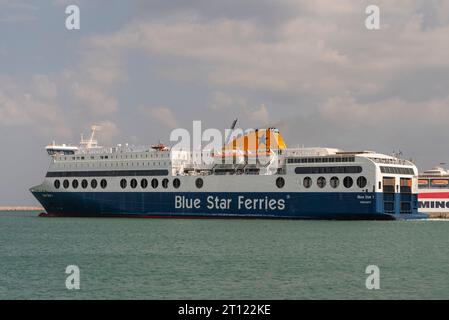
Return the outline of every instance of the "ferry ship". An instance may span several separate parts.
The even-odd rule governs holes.
[[[443,168],[438,166],[426,171],[419,175],[418,183],[419,193],[419,198],[418,202],[419,210],[429,214],[432,217],[449,218],[449,172]]]
[[[279,129],[273,128],[251,130],[232,139],[219,150],[202,151],[198,161],[192,151],[167,146],[161,143],[146,147],[119,145],[111,147],[101,147],[94,138],[96,127],[92,127],[91,139],[84,140],[77,146],[51,144],[45,148],[50,158],[50,166],[42,184],[29,189],[45,209],[44,216],[197,218],[233,218],[390,220],[427,218],[427,214],[418,213],[418,198],[417,167],[409,161],[396,157],[369,151],[349,152],[334,148],[287,148]],[[203,158],[213,159],[207,163]]]

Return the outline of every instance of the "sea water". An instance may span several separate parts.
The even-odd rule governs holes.
[[[0,212],[0,299],[449,299],[449,220],[435,221],[315,221],[285,220],[243,220],[84,218],[39,218],[36,212]],[[69,290],[66,286],[68,266],[78,266],[80,290]],[[379,289],[367,289],[367,266],[379,267]]]

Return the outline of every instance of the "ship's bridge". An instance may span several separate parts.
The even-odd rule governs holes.
[[[66,145],[67,144],[57,145],[54,141],[53,144],[46,146],[46,150],[48,154],[52,156],[57,155],[72,155],[79,151],[78,147],[74,146]]]

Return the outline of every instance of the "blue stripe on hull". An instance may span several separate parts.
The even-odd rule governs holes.
[[[384,214],[382,209],[383,198],[381,193],[222,193],[206,193],[140,192],[32,192],[50,215],[63,216],[102,216],[161,217],[244,218],[279,218],[302,219],[382,219],[413,218],[424,218],[415,211],[408,215]],[[215,199],[219,199],[218,204]]]

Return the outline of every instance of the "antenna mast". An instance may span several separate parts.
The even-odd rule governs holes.
[[[237,117],[233,122],[230,128],[230,130],[228,136],[227,135],[225,144],[226,145],[231,141],[229,141],[236,126],[238,119]]]
[[[89,140],[84,140],[84,138],[83,134],[81,134],[81,138],[80,145],[84,146],[88,149],[93,148],[98,146],[98,144],[96,140],[94,139],[96,131],[97,131],[101,130],[101,126],[97,125],[92,125],[91,128],[91,134]]]

